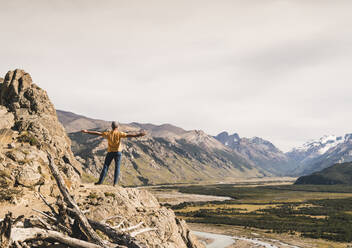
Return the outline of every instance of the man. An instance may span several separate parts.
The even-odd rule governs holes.
[[[118,183],[118,179],[120,170],[120,165],[122,153],[121,139],[131,137],[140,137],[145,135],[145,132],[141,132],[136,134],[131,134],[118,131],[118,126],[117,122],[113,121],[111,125],[112,129],[111,131],[102,132],[82,130],[81,132],[94,135],[102,136],[108,140],[108,152],[106,156],[103,168],[100,175],[99,181],[94,184],[98,185],[102,184],[107,173],[109,166],[114,158],[115,163],[114,186]]]

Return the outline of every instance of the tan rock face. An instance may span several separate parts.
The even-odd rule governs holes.
[[[24,93],[31,87],[32,81],[30,75],[22,70],[17,69],[14,71],[10,71],[6,74],[5,79],[0,88],[1,93],[0,96],[0,104],[8,107],[10,111],[15,111],[20,108],[26,108],[30,109],[31,103],[30,98],[29,100],[28,94],[24,98]]]
[[[10,166],[17,165],[12,170],[12,174],[16,180],[15,184],[29,187],[41,183],[48,186],[53,182],[49,176],[45,181],[45,175],[42,175],[37,171],[39,166],[43,172],[47,171],[47,155],[50,154],[65,176],[71,186],[79,185],[80,181],[80,176],[81,164],[74,157],[70,148],[71,143],[62,126],[58,121],[55,109],[46,92],[33,83],[31,76],[23,70],[16,69],[7,73],[2,83],[0,83],[0,131],[1,153],[5,155],[0,162],[5,169]],[[37,168],[30,166],[35,164]]]
[[[14,124],[14,118],[13,114],[8,112],[6,108],[6,107],[0,105],[0,130],[2,129],[6,129],[11,128]]]

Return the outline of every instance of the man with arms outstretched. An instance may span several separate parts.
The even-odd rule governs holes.
[[[140,137],[145,135],[145,132],[141,132],[136,134],[131,134],[118,131],[118,126],[117,122],[113,121],[111,126],[113,130],[104,132],[92,131],[82,130],[81,132],[94,135],[102,136],[108,140],[108,152],[105,158],[104,165],[99,178],[99,181],[94,184],[98,185],[102,184],[107,173],[109,167],[113,159],[115,160],[114,187],[118,183],[118,179],[120,170],[120,165],[122,153],[121,139],[131,137]]]

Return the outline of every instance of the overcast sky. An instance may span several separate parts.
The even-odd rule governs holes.
[[[231,133],[236,132],[243,137],[258,136],[269,140],[284,151],[325,134],[341,135],[351,132],[352,84],[352,0],[346,0],[183,0],[110,0],[30,0],[1,0],[0,15],[0,74],[4,76],[9,69],[21,68],[30,73],[35,83],[46,90],[57,108],[100,119],[159,124],[170,123],[186,129],[200,129],[213,135],[225,130]]]

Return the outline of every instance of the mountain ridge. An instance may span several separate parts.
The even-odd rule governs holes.
[[[257,166],[265,170],[277,175],[286,175],[291,169],[291,165],[290,161],[285,154],[272,144],[271,142],[258,137],[246,138],[241,138],[238,133],[230,135],[226,132],[222,132],[214,137],[221,142],[221,143],[242,155]]]
[[[141,123],[133,122],[128,124],[121,124],[122,130],[129,131],[136,131],[143,129],[147,131],[151,137],[158,138],[162,138],[173,145],[178,144],[177,140],[184,140],[189,143],[200,147],[209,153],[213,149],[226,151],[224,153],[232,153],[244,160],[250,165],[258,168],[263,171],[265,175],[298,176],[305,175],[325,168],[335,163],[352,161],[352,146],[347,142],[350,138],[352,134],[346,134],[345,136],[325,135],[318,139],[305,142],[302,146],[294,148],[287,152],[283,152],[269,141],[255,136],[250,138],[240,137],[238,133],[229,134],[226,130],[215,136],[208,135],[203,130],[186,130],[168,123],[157,125],[149,123]],[[58,115],[60,120],[64,125],[68,133],[78,131],[82,129],[97,129],[104,130],[110,128],[110,122],[91,118],[65,111],[57,110]]]
[[[230,178],[257,177],[268,176],[272,174],[257,167],[240,154],[224,146],[217,140],[213,137],[200,130],[192,130],[188,131],[170,124],[155,125],[150,123],[144,124],[134,122],[129,124],[120,124],[120,131],[133,132],[142,129],[147,130],[147,135],[142,138],[130,140],[126,138],[123,142],[124,148],[121,172],[122,172],[121,183],[126,184],[138,185],[153,184],[178,183],[206,181],[217,182],[232,179]],[[107,143],[101,138],[96,136],[92,136],[78,132],[72,132],[68,134],[72,141],[72,149],[79,161],[85,165],[85,169],[97,178],[104,163],[104,159]],[[59,119],[63,119],[63,124],[70,127],[77,119],[81,123],[87,123],[96,125],[94,129],[100,131],[109,128],[111,122],[105,121],[93,122],[89,118],[70,113],[70,118],[61,118],[66,112],[59,111]],[[113,176],[109,173],[108,180]],[[87,121],[81,119],[87,118]]]

